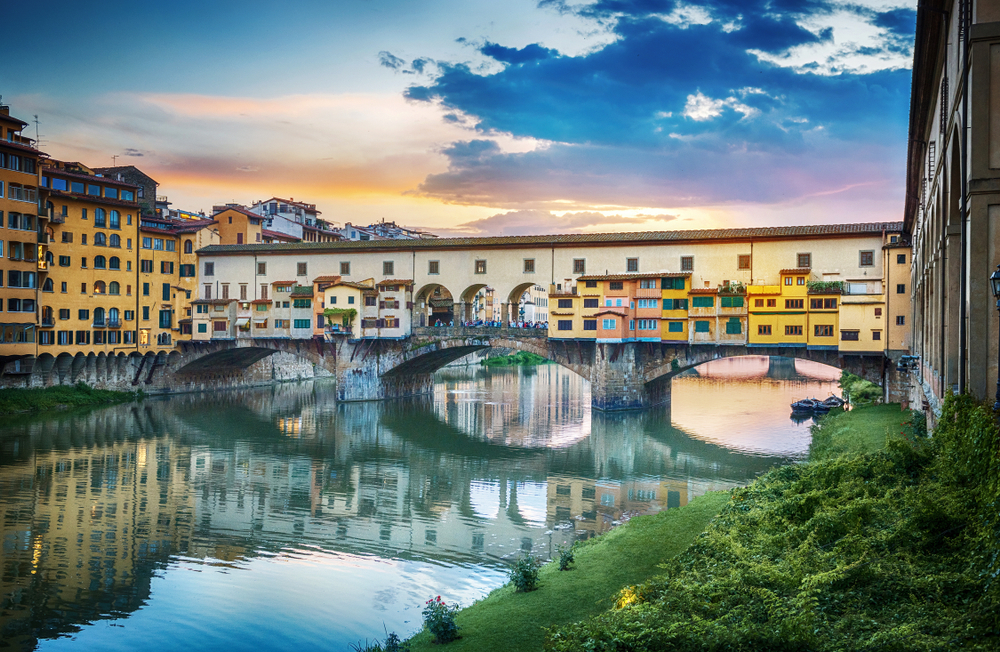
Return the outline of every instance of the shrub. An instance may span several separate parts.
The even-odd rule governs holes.
[[[528,592],[536,589],[538,582],[540,564],[540,560],[529,553],[517,559],[509,572],[509,579],[515,585],[517,592]]]
[[[351,647],[355,652],[408,652],[409,648],[408,644],[404,643],[395,632],[387,633],[386,641],[380,643],[377,639],[371,642],[366,640],[364,644],[352,644]]]
[[[843,390],[844,398],[854,405],[860,405],[872,403],[881,400],[883,394],[882,389],[879,385],[844,370],[841,375],[840,385]]]
[[[573,549],[573,545],[568,546],[559,545],[557,549],[559,556],[559,570],[564,571],[569,570],[569,565],[575,561]]]
[[[435,642],[446,643],[458,639],[458,627],[455,621],[455,615],[459,609],[458,605],[448,605],[442,601],[441,596],[426,601],[423,613],[424,624],[434,637]]]

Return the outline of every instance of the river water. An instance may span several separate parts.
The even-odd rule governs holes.
[[[679,507],[704,492],[743,484],[771,467],[804,457],[810,442],[809,424],[790,420],[788,403],[806,396],[825,397],[836,389],[837,370],[798,359],[750,357],[713,361],[673,380],[671,405],[640,413],[606,414],[591,410],[588,383],[557,365],[513,369],[451,368],[439,373],[432,398],[380,403],[336,404],[328,381],[148,399],[142,403],[10,421],[0,427],[0,531],[3,539],[0,590],[0,648],[59,650],[339,650],[390,631],[406,636],[420,628],[422,603],[435,595],[466,605],[506,582],[505,563],[526,550],[548,558],[559,544],[600,534],[630,516]]]

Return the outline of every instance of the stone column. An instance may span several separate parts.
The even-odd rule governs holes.
[[[592,406],[597,409],[607,411],[641,409],[668,402],[670,398],[670,383],[669,379],[655,381],[646,385],[645,380],[645,366],[642,360],[637,343],[599,343],[591,375]],[[617,357],[612,360],[617,351]]]

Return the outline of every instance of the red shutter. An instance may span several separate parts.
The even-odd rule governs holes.
[[[406,307],[409,311],[410,310],[413,308],[413,302],[411,301],[407,301],[406,303]]]

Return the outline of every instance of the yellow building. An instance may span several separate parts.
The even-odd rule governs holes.
[[[691,273],[665,274],[661,280],[661,336],[663,341],[672,342],[686,342],[689,336],[688,321],[689,299],[688,293],[691,288]]]
[[[228,245],[256,244],[262,242],[262,224],[265,218],[239,206],[229,205],[222,210],[215,213],[211,218],[216,222],[221,244]]]
[[[807,268],[790,268],[780,270],[777,285],[750,285],[747,289],[747,298],[749,302],[749,312],[748,345],[781,346],[782,345],[799,346],[809,343],[809,327],[806,307],[807,303],[808,283],[811,277],[811,270]],[[829,337],[836,343],[832,333],[820,337]]]
[[[95,175],[92,170],[79,163],[50,161],[42,170],[42,183],[48,194],[46,205],[51,220],[45,234],[51,244],[46,256],[47,265],[41,285],[43,326],[50,334],[40,338],[40,350],[45,347],[51,355],[103,352],[107,354],[138,346],[137,333],[140,323],[139,303],[141,291],[138,285],[139,205],[136,200],[136,187],[120,181]]]
[[[46,266],[47,238],[38,236],[47,226],[47,216],[39,207],[39,159],[44,155],[35,148],[36,143],[20,134],[27,123],[9,115],[9,107],[0,105],[0,264],[0,369],[2,373],[7,363],[14,363],[6,372],[20,373],[20,359],[36,354],[39,301],[38,293]],[[51,333],[44,338],[50,343]],[[47,321],[51,330],[51,315]]]

